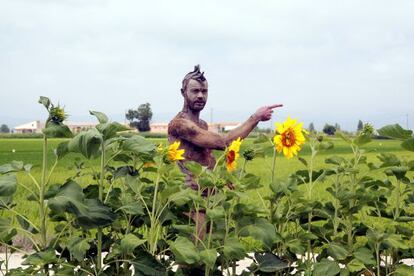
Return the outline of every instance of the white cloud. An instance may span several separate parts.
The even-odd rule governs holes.
[[[0,104],[0,118],[22,117],[21,109],[32,110],[25,118],[40,118],[42,110],[36,104],[38,95],[48,95],[66,105],[69,112],[75,116],[87,113],[88,109],[98,109],[111,114],[122,114],[125,109],[147,101],[153,104],[154,113],[172,114],[180,109],[179,86],[182,76],[199,62],[206,72],[210,86],[210,98],[206,112],[213,107],[219,115],[226,110],[235,111],[242,118],[259,106],[271,102],[284,102],[286,106],[283,112],[299,114],[303,118],[322,121],[329,115],[332,120],[343,121],[353,127],[352,121],[364,115],[373,119],[390,114],[403,114],[411,112],[414,56],[414,1],[267,1],[124,1],[34,1],[10,0],[2,2],[0,9],[0,91],[2,100]]]

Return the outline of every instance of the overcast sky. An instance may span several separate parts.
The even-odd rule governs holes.
[[[26,0],[0,0],[0,123],[7,123],[11,126],[45,117],[45,112],[37,102],[39,95],[49,96],[53,101],[65,105],[72,121],[93,121],[87,111],[91,109],[105,112],[115,120],[122,120],[125,110],[146,102],[152,103],[155,122],[168,122],[183,105],[179,90],[182,78],[196,64],[200,64],[209,82],[209,101],[202,115],[206,120],[221,121],[241,121],[262,105],[282,103],[286,106],[275,114],[273,121],[282,121],[289,115],[307,124],[313,121],[319,130],[326,123],[338,123],[345,129],[354,130],[359,119],[373,123],[377,127],[390,123],[399,123],[405,127],[408,114],[410,128],[414,126],[414,0],[334,1],[254,0],[250,1],[148,1]],[[271,123],[263,123],[261,127],[268,127]]]

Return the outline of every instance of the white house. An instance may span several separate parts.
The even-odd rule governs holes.
[[[44,127],[44,123],[42,123],[39,121],[34,121],[14,127],[14,133],[41,133],[41,132]]]
[[[35,121],[24,124],[14,127],[14,133],[41,133],[43,128],[44,128],[44,123],[39,121]],[[94,122],[65,122],[65,123],[73,133],[78,133],[83,130],[86,130],[92,128],[98,124]]]
[[[44,123],[43,123],[38,120],[24,124],[14,127],[14,133],[41,133],[44,127]],[[215,132],[219,133],[229,131],[241,124],[238,122],[221,122],[217,123],[209,124],[209,130]],[[69,128],[73,133],[79,133],[80,131],[87,130],[96,126],[98,124],[95,122],[64,122]],[[168,129],[168,123],[150,123],[151,132],[156,133],[167,133]]]

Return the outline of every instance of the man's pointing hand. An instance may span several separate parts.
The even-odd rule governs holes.
[[[253,117],[257,118],[260,121],[266,121],[270,120],[273,112],[273,109],[284,106],[282,105],[284,104],[273,104],[275,105],[266,106],[259,108],[253,115]]]

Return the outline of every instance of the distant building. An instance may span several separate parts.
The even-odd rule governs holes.
[[[16,133],[41,133],[41,132],[44,127],[44,123],[42,123],[39,121],[34,121],[32,122],[31,122],[14,127],[13,132]]]
[[[217,122],[219,123],[215,123],[209,124],[209,130],[212,131],[219,133],[231,131],[232,130],[239,126],[242,123],[236,122]]]
[[[13,132],[21,134],[22,133],[41,133],[44,127],[44,123],[43,123],[38,120],[39,121],[35,121],[24,124],[14,127]],[[65,122],[65,123],[73,133],[78,133],[83,130],[87,130],[92,128],[96,126],[97,124],[98,123],[86,122]]]
[[[231,130],[235,128],[241,124],[238,122],[220,122],[218,123],[208,124],[208,126],[209,130],[218,133],[226,132]],[[151,123],[150,126],[151,129],[150,132],[155,133],[161,133],[166,134],[168,131],[168,123]]]
[[[36,121],[31,122],[14,127],[13,132],[16,133],[41,133],[44,126],[44,122]],[[209,130],[214,132],[219,133],[230,131],[241,124],[237,122],[221,122],[217,123],[209,124]],[[81,131],[90,129],[96,126],[98,124],[94,122],[65,122],[65,123],[73,133],[78,133]],[[166,134],[168,131],[168,123],[151,123],[150,126],[151,129],[150,132],[155,133],[159,133]],[[136,131],[136,129],[130,129]]]
[[[65,122],[65,123],[69,128],[72,132],[73,133],[78,133],[84,130],[87,130],[92,128],[96,126],[98,124],[94,122]]]
[[[153,133],[157,133],[166,134],[168,131],[168,123],[150,123],[150,132]]]

